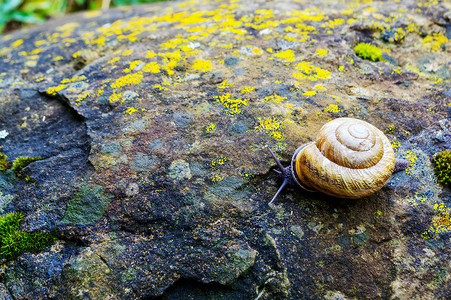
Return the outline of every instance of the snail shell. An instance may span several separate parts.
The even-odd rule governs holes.
[[[395,165],[395,159],[392,147],[387,137],[376,127],[364,121],[351,118],[338,118],[329,122],[322,127],[315,142],[303,145],[296,150],[293,156],[291,164],[291,170],[294,181],[303,188],[309,190],[316,190],[336,197],[347,198],[358,198],[366,196],[375,192],[384,186],[393,173]]]

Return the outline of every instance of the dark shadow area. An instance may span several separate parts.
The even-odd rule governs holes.
[[[202,283],[193,279],[179,279],[165,291],[162,295],[157,297],[147,298],[145,299],[160,300],[177,300],[181,299],[188,300],[228,299],[227,300],[239,299],[243,299],[241,294],[237,294],[237,290],[224,286],[218,283]]]

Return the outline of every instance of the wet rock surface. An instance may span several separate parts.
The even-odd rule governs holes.
[[[21,211],[26,217],[21,229],[51,231],[58,239],[42,253],[25,253],[15,259],[0,261],[0,298],[13,299],[320,299],[413,298],[444,299],[450,294],[451,191],[437,183],[433,170],[433,154],[451,148],[451,121],[449,3],[428,1],[377,2],[237,1],[198,1],[163,3],[75,15],[0,37],[0,150],[11,162],[20,156],[45,157],[22,170],[34,180],[30,183],[9,171],[0,173],[0,215]],[[312,141],[323,124],[336,117],[354,117],[370,122],[387,134],[398,158],[407,158],[413,163],[407,170],[393,175],[386,186],[371,196],[355,200],[339,199],[319,193],[302,192],[293,188],[283,191],[273,205],[267,206],[280,183],[273,170],[276,166],[264,145],[269,145],[286,166],[297,146]],[[382,49],[384,61],[366,61],[354,55],[354,46],[364,41]]]

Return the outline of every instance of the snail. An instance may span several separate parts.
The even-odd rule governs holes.
[[[394,172],[402,171],[410,165],[410,161],[403,159],[395,159],[393,149],[387,137],[376,127],[364,121],[351,118],[337,118],[325,124],[320,130],[316,140],[300,146],[293,154],[290,166],[284,168],[271,149],[267,147],[281,171],[277,171],[283,179],[282,184],[269,204],[273,202],[286,185],[294,185],[308,191],[319,191],[334,197],[354,199],[367,196],[382,188]]]

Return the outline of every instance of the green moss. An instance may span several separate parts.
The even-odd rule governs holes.
[[[20,225],[24,218],[24,214],[13,212],[0,218],[0,258],[9,259],[13,259],[27,251],[39,252],[43,250],[54,241],[54,237],[50,233],[38,231],[29,232],[19,231]]]
[[[40,160],[45,159],[44,157],[19,157],[13,162],[11,170],[12,169],[18,178],[26,178],[24,179],[28,182],[35,182],[30,176],[22,172],[22,170],[32,162]]]
[[[434,158],[435,165],[434,168],[437,178],[438,182],[439,182],[445,185],[451,185],[451,151],[449,150],[445,150],[435,155]]]
[[[355,54],[360,57],[367,60],[375,61],[379,61],[383,59],[381,50],[377,47],[368,43],[360,43],[354,47]]]
[[[1,153],[0,154],[0,171],[4,172],[10,168],[11,168],[11,162],[10,164],[7,160],[7,156],[5,154]]]
[[[12,169],[16,174],[21,172],[23,168],[24,168],[30,164],[32,162],[44,159],[44,157],[19,157],[13,162]]]

